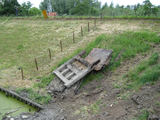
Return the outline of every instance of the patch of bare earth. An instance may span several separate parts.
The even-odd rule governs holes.
[[[153,114],[160,117],[160,105],[158,105],[160,98],[160,80],[156,82],[156,84],[155,85],[147,84],[146,85],[141,87],[138,92],[132,92],[125,90],[123,91],[123,95],[124,95],[126,99],[125,98],[124,100],[122,96],[119,96],[122,91],[122,87],[118,89],[114,87],[114,84],[123,85],[123,75],[125,74],[135,66],[139,64],[142,61],[149,58],[153,52],[160,52],[160,45],[155,45],[153,49],[149,52],[145,54],[138,54],[135,58],[122,62],[120,67],[119,67],[114,71],[109,71],[106,73],[104,73],[104,78],[99,82],[95,80],[86,85],[79,90],[79,94],[74,96],[60,97],[58,97],[54,96],[54,102],[63,110],[63,114],[67,115],[67,119],[70,120],[124,120],[128,120],[138,116],[140,114],[142,114],[142,110],[147,110],[149,115]],[[160,62],[160,57],[159,59],[159,64]]]

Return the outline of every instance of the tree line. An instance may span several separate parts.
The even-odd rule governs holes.
[[[46,10],[50,12],[56,12],[60,15],[66,14],[67,15],[100,15],[101,12],[104,16],[114,16],[112,15],[119,16],[140,16],[151,16],[155,15],[157,18],[158,14],[160,17],[160,5],[158,6],[153,5],[150,1],[151,0],[145,0],[141,5],[140,3],[133,5],[127,5],[126,7],[123,5],[121,6],[117,4],[118,5],[114,5],[114,4],[112,1],[110,5],[107,4],[107,1],[101,8],[101,2],[100,2],[97,0],[44,0],[40,3],[39,8],[42,10]]]
[[[15,11],[16,7],[18,10],[18,14],[19,16],[23,16],[30,15],[30,16],[35,15],[39,15],[43,14],[41,12],[41,10],[37,9],[39,8],[33,7],[31,6],[33,5],[30,1],[24,2],[20,5],[17,0],[2,0],[2,3],[0,3],[0,15],[4,15],[15,16],[16,12]]]
[[[56,12],[60,15],[64,14],[71,15],[86,15],[90,14],[95,15],[99,15],[100,13],[101,6],[101,2],[100,2],[97,0],[44,0],[40,3],[39,8],[42,10],[46,10],[50,12]]]
[[[129,5],[125,6],[123,5],[121,6],[117,4],[118,5],[114,5],[114,4],[112,1],[110,5],[107,4],[107,1],[102,7],[100,2],[97,0],[43,0],[40,4],[39,6],[40,10],[37,8],[31,6],[33,5],[30,1],[24,2],[20,5],[17,0],[1,0],[4,2],[0,3],[0,15],[15,15],[15,8],[18,8],[18,15],[24,15],[22,16],[29,15],[40,15],[43,13],[40,11],[46,10],[49,12],[57,12],[59,16],[60,15],[86,15],[99,16],[101,12],[103,16],[137,16],[135,17],[142,16],[160,16],[160,5],[156,6],[151,3],[150,0],[144,0],[142,4],[139,3],[134,5]]]

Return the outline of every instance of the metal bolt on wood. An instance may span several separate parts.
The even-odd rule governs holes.
[[[62,53],[63,50],[62,45],[62,41],[60,41],[61,51]]]
[[[37,72],[38,70],[38,66],[36,58],[35,61]]]

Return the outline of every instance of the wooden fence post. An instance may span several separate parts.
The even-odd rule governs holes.
[[[101,22],[102,20],[102,12],[101,14]]]
[[[88,33],[89,31],[89,21],[88,23]]]
[[[49,48],[49,54],[51,60],[51,52]]]
[[[73,43],[75,43],[75,39],[74,32],[73,33]]]
[[[63,50],[62,45],[62,41],[60,41],[61,49],[61,53]]]
[[[22,80],[24,80],[23,72],[23,68],[21,68]]]
[[[35,61],[37,72],[38,70],[38,66],[36,58]]]
[[[83,30],[81,25],[81,36],[83,36]]]

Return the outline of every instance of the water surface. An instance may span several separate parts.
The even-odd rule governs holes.
[[[29,108],[30,108],[31,112],[30,110],[30,113],[32,113],[38,109],[34,108],[33,107],[26,104],[16,99],[11,97],[12,96],[6,97],[5,93],[4,93],[0,91],[0,120],[3,118],[1,117],[5,115],[5,113],[7,113],[18,108],[19,108],[18,111],[12,112],[14,113],[9,114],[9,116],[17,116],[21,113],[23,112],[25,113],[29,112]]]

